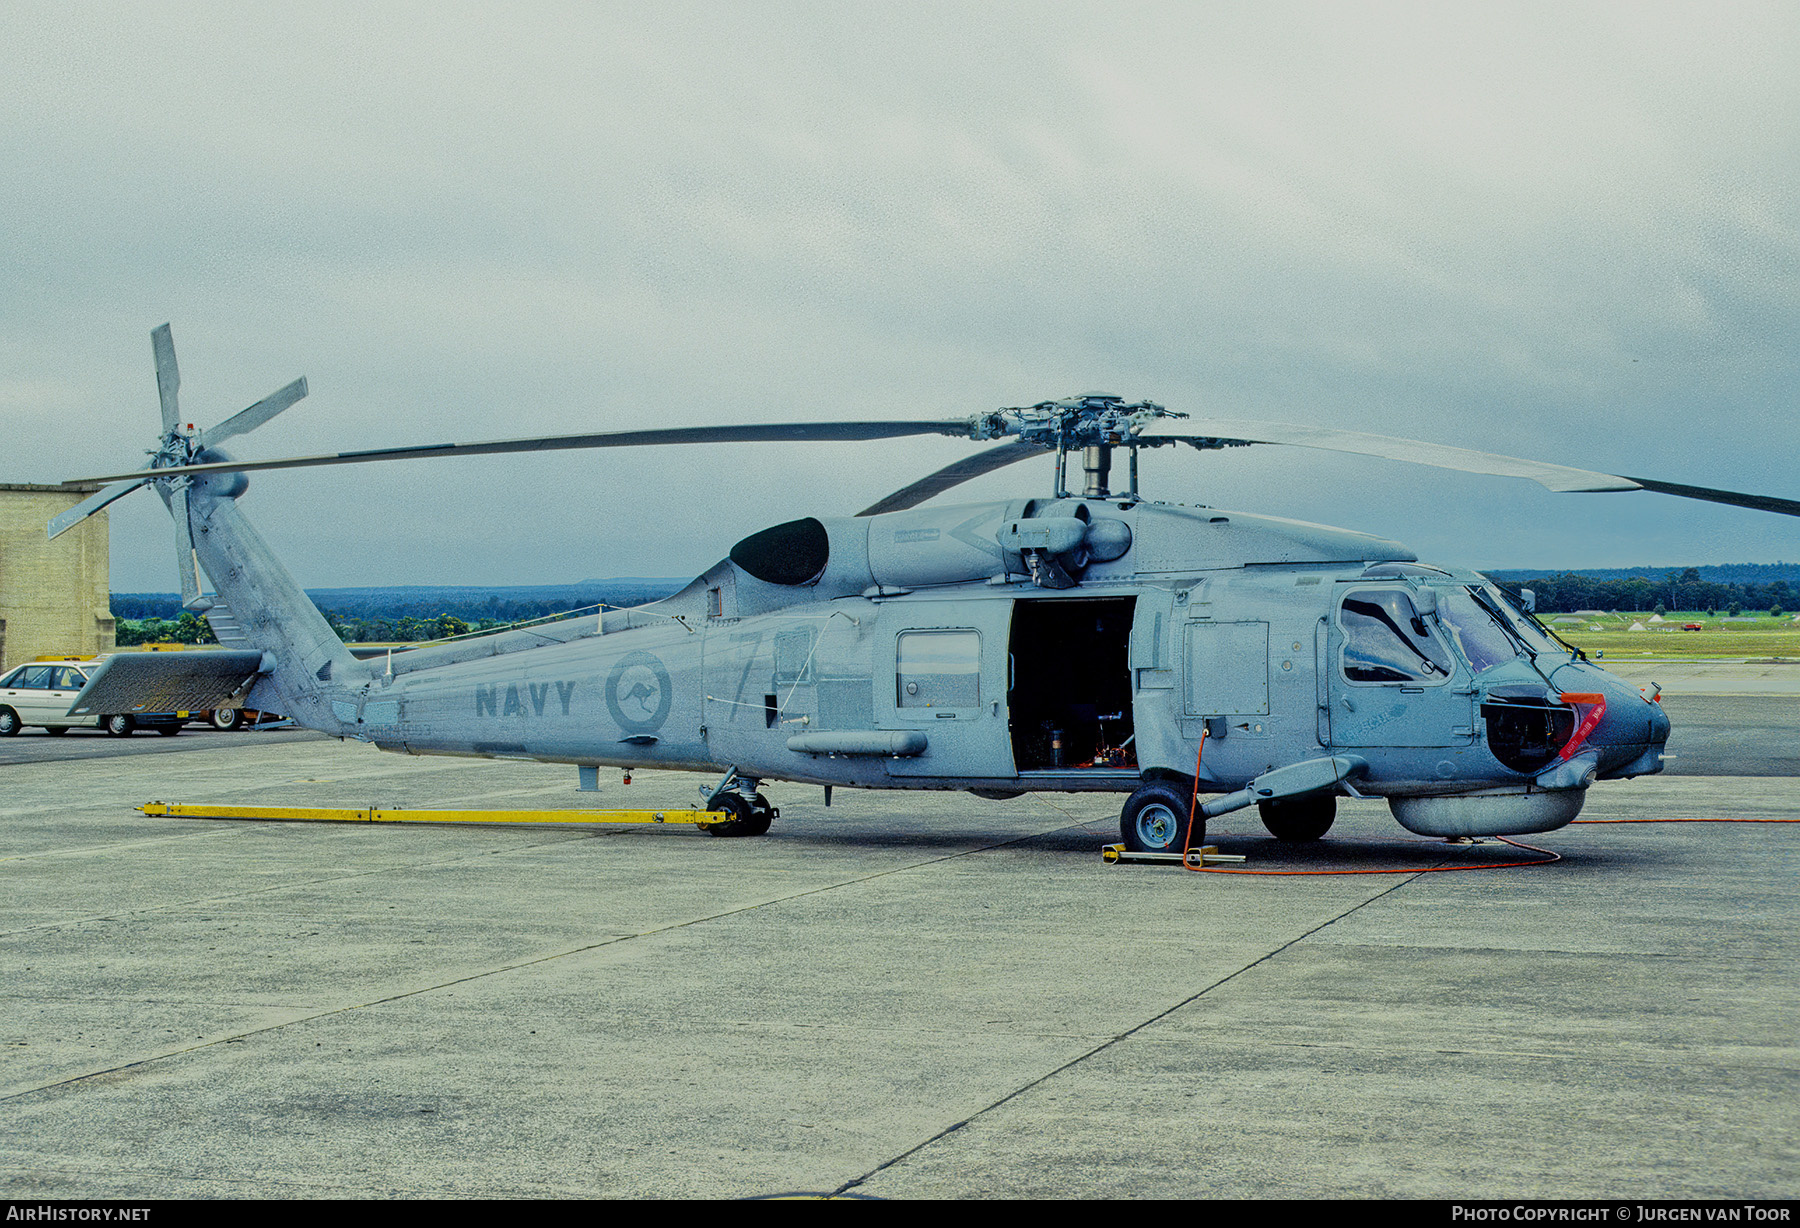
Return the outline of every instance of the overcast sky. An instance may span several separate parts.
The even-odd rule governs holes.
[[[953,417],[1100,388],[1200,415],[1263,418],[1401,435],[1677,482],[1800,497],[1800,6],[1749,4],[1060,4],[85,5],[11,2],[0,21],[0,481],[48,482],[139,465],[159,426],[148,333],[169,320],[180,356],[184,417],[208,426],[303,373],[312,397],[234,447],[241,457],[664,425],[842,418]],[[862,446],[693,448],[424,462],[255,476],[243,507],[305,584],[517,584],[698,572],[747,532],[794,516],[848,514],[974,446],[942,440]],[[1426,558],[1478,566],[1580,567],[1800,559],[1800,520],[1649,495],[1553,495],[1532,484],[1283,448],[1145,454],[1152,496],[1341,525],[1401,539]],[[160,501],[140,491],[111,510],[114,589],[173,589],[172,533]],[[1017,465],[946,498],[996,498],[1047,491],[1049,460]]]

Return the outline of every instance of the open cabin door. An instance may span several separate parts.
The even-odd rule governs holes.
[[[1137,771],[1130,650],[1135,596],[1079,598],[1049,597],[1020,598],[1014,602],[1011,638],[1012,686],[1010,696],[1012,752],[1019,772],[1057,774]]]

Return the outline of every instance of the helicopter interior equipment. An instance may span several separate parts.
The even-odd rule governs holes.
[[[993,799],[1041,790],[1123,793],[1122,838],[1134,851],[1176,851],[1188,833],[1190,798],[1207,795],[1191,837],[1203,840],[1205,819],[1255,804],[1274,836],[1313,841],[1330,829],[1338,796],[1382,797],[1409,831],[1452,838],[1551,831],[1575,817],[1592,782],[1659,772],[1670,724],[1657,703],[1561,643],[1478,572],[1425,565],[1404,545],[1362,533],[1206,507],[1148,501],[1139,491],[1138,452],[1153,447],[1301,446],[1534,480],[1554,491],[1647,491],[1800,516],[1799,501],[1596,472],[1417,441],[1307,426],[1187,418],[1154,403],[1095,393],[959,419],[709,426],[392,448],[260,461],[233,460],[218,445],[272,419],[307,393],[302,379],[206,431],[181,423],[174,347],[166,324],[152,334],[163,429],[144,469],[84,480],[110,484],[49,523],[51,537],[141,486],[154,487],[173,515],[184,606],[205,613],[238,672],[231,701],[287,713],[299,724],[392,751],[572,763],[591,789],[599,767],[658,766],[723,773],[707,804],[735,816],[712,835],[760,835],[777,813],[759,788],[772,779],[841,787],[964,790]],[[751,534],[681,592],[649,606],[416,648],[381,662],[353,657],[238,507],[255,470],[564,449],[892,438],[934,434],[995,443],[850,516],[806,517]],[[951,507],[927,502],[967,480],[1049,451],[1056,461],[1050,494]],[[1126,488],[1114,491],[1113,458],[1125,451]],[[180,653],[162,668],[199,667],[200,653]]]

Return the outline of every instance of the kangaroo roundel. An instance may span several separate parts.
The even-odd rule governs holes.
[[[605,692],[608,711],[616,723],[629,734],[649,734],[659,729],[667,719],[673,699],[669,674],[661,661],[649,653],[635,650],[621,658],[610,673]]]

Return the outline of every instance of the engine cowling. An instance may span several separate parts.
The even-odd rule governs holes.
[[[731,561],[754,579],[780,586],[816,586],[822,594],[845,595],[874,587],[907,589],[981,580],[1005,574],[1031,574],[1045,587],[1071,587],[1091,560],[1110,561],[1123,556],[1130,548],[1133,533],[1124,520],[1091,517],[1082,503],[1055,505],[1045,510],[1072,514],[1034,515],[1034,500],[1018,500],[1001,503],[913,509],[869,517],[807,518],[773,526],[743,539],[730,550]]]

